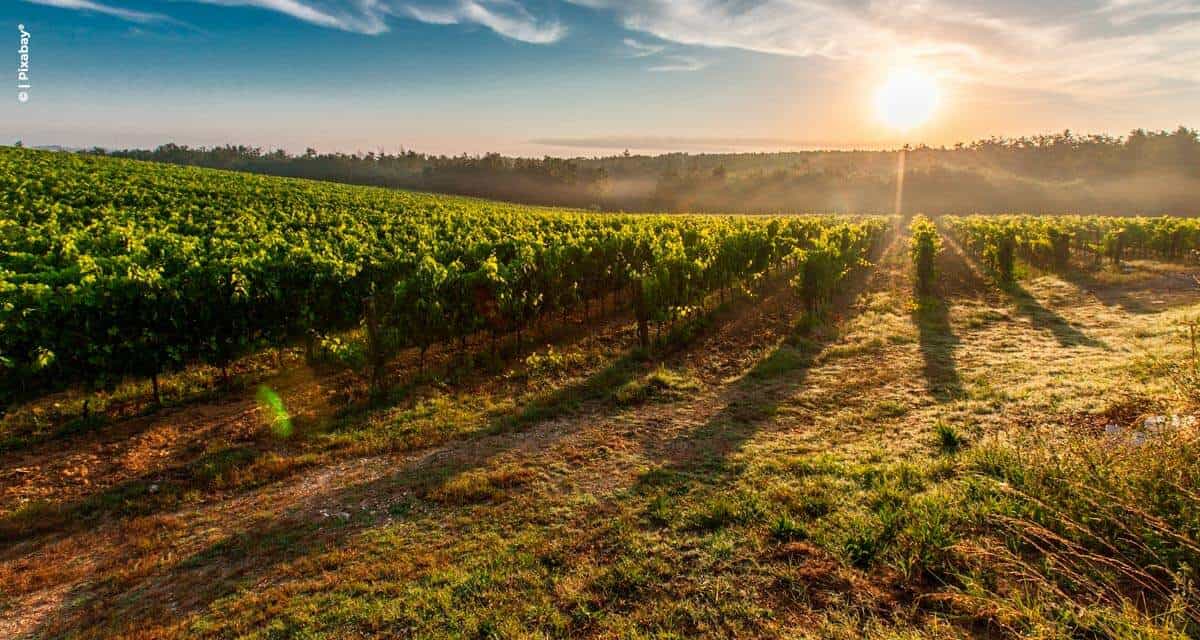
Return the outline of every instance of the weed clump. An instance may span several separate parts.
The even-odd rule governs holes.
[[[808,539],[809,535],[807,531],[803,526],[792,519],[785,514],[780,516],[775,521],[771,528],[771,536],[776,540],[782,542],[788,542],[803,541]]]
[[[953,454],[958,452],[966,443],[966,437],[955,427],[940,421],[935,427],[935,431],[938,445],[941,451],[946,454]]]

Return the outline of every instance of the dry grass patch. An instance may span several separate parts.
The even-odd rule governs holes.
[[[628,381],[613,392],[613,397],[621,405],[631,405],[651,401],[669,401],[684,398],[690,393],[698,391],[701,387],[699,379],[689,372],[671,369],[664,366],[659,366],[643,377]]]
[[[518,467],[507,467],[493,470],[469,470],[454,476],[440,485],[427,491],[425,497],[431,501],[451,505],[462,505],[490,501],[498,501],[506,499],[513,492],[538,478],[539,474],[531,469]]]

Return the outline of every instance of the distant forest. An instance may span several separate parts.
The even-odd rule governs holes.
[[[301,156],[243,146],[199,148],[167,144],[153,150],[89,151],[113,156],[267,174],[486,197],[523,203],[568,206],[612,211],[801,212],[891,212],[894,206],[900,151],[815,151],[774,153],[623,155],[593,158],[515,158],[492,154],[480,156],[437,156],[410,151],[398,153],[320,153],[310,148]],[[1174,131],[1134,131],[1125,137],[1064,133],[1020,138],[992,138],[950,148],[922,146],[905,150],[904,211],[931,213],[997,213],[1001,212],[1200,215],[1200,134],[1182,126]]]

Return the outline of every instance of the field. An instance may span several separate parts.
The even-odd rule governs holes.
[[[1198,224],[1181,219],[804,216],[783,217],[595,215],[471,200],[5,148],[0,256],[0,392],[0,637],[472,637],[1188,638],[1200,634],[1197,400]]]

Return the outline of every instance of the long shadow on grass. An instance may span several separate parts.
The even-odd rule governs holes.
[[[1090,337],[1078,330],[1059,314],[1043,305],[1016,281],[1004,284],[1001,288],[1011,299],[1020,315],[1027,317],[1036,329],[1050,332],[1061,345],[1067,347],[1087,347],[1108,349],[1107,344]]]
[[[960,342],[949,321],[949,304],[940,297],[927,297],[920,300],[912,317],[919,330],[919,346],[923,360],[923,374],[930,393],[940,402],[947,402],[963,397],[964,391],[955,360],[955,352]]]
[[[1097,271],[1074,267],[1056,274],[1082,291],[1093,296],[1106,306],[1119,308],[1127,313],[1139,315],[1149,315],[1164,312],[1177,305],[1195,303],[1197,284],[1195,280],[1179,274],[1163,273],[1142,268],[1143,272],[1150,274],[1149,279],[1122,283],[1106,282],[1094,275]]]
[[[929,295],[919,297],[911,318],[918,329],[919,347],[923,360],[923,374],[931,395],[940,402],[948,402],[962,397],[964,393],[954,354],[961,342],[950,321],[950,309],[955,300],[965,298],[985,298],[990,288],[986,281],[968,260],[956,244],[949,242],[947,248],[939,253],[935,290]]]
[[[701,426],[680,435],[663,446],[659,455],[662,465],[647,477],[654,478],[665,472],[693,473],[699,471],[718,474],[731,472],[728,459],[741,450],[754,435],[773,421],[781,404],[792,398],[797,390],[803,386],[811,369],[824,349],[838,339],[837,323],[823,323],[812,318],[799,318],[794,325],[790,336],[721,394],[720,401],[724,406]],[[851,276],[837,296],[832,306],[843,321],[850,319],[857,310],[852,303],[865,288],[873,268],[858,270]],[[895,259],[900,240],[896,240],[883,258]]]
[[[793,339],[777,348],[760,361],[722,396],[723,408],[701,426],[683,434],[662,446],[661,470],[694,472],[700,470],[719,472],[726,469],[728,459],[738,451],[761,429],[773,420],[781,404],[792,396],[804,383],[811,368],[824,347],[833,341],[831,333],[821,332]]]
[[[1068,347],[1082,347],[1109,348],[1104,343],[1088,336],[1074,327],[1062,316],[1043,305],[1017,282],[999,283],[999,288],[1016,307],[1017,313],[1028,318],[1034,327],[1042,331],[1049,331],[1061,345]],[[966,254],[950,235],[942,233],[950,253],[955,254],[955,261],[961,260],[962,265],[973,274],[972,280],[981,278],[983,273],[990,270],[983,268],[972,258]],[[995,273],[990,273],[992,281],[1000,282]]]
[[[34,635],[53,635],[82,621],[71,618],[71,611],[90,611],[104,619],[83,621],[90,624],[138,625],[138,617],[160,623],[185,619],[208,608],[215,601],[261,581],[273,568],[344,547],[350,540],[387,521],[400,522],[435,516],[440,506],[459,509],[463,505],[506,499],[506,495],[528,480],[527,476],[469,472],[482,469],[502,454],[527,442],[523,438],[503,436],[587,407],[600,415],[611,408],[613,391],[646,370],[650,365],[631,353],[589,377],[559,389],[523,407],[518,413],[496,416],[482,430],[498,437],[462,438],[450,446],[431,450],[376,478],[346,487],[304,495],[283,515],[274,514],[239,524],[233,533],[193,553],[171,567],[100,584],[85,584],[63,601],[84,603],[80,608],[59,610]],[[546,447],[571,432],[571,428],[549,428],[536,439],[535,446]],[[154,602],[128,598],[134,592],[156,593]],[[363,503],[373,504],[373,509],[361,509]],[[704,327],[691,338],[703,336]],[[730,313],[742,313],[745,309],[731,309]],[[318,517],[322,510],[331,515]]]

